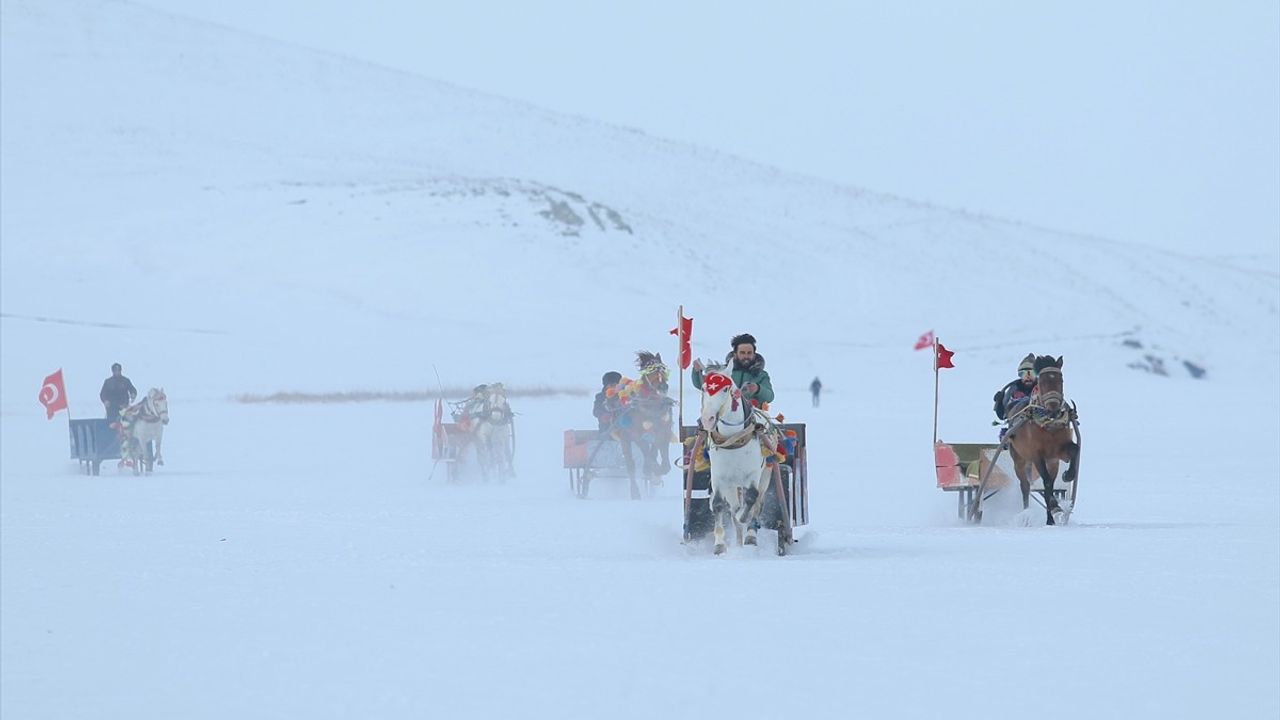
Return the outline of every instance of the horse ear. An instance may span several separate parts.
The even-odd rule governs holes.
[[[1056,365],[1057,364],[1060,369],[1063,365],[1063,356],[1058,356]]]

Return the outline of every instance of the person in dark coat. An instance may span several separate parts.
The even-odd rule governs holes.
[[[811,383],[810,388],[812,396],[812,401],[813,407],[818,407],[820,403],[820,394],[822,386],[822,383],[819,378],[815,377]]]
[[[121,363],[114,363],[111,367],[112,375],[104,381],[100,394],[100,400],[103,402],[107,420],[118,420],[121,412],[133,402],[138,392],[128,377],[123,376]]]
[[[730,365],[730,375],[744,398],[758,408],[774,400],[774,393],[769,375],[765,369],[765,358],[756,352],[756,339],[751,335],[746,333],[733,337],[730,344],[733,349],[726,357],[726,363]],[[694,387],[702,390],[704,365],[696,358],[692,364],[693,371],[691,377]]]
[[[593,414],[598,422],[598,431],[604,432],[610,429],[613,425],[619,405],[617,393],[618,387],[622,380],[622,374],[613,370],[602,375],[602,390],[595,397],[593,409]]]
[[[1035,354],[1028,354],[1018,366],[1018,379],[1009,383],[996,393],[993,399],[995,403],[994,410],[999,420],[1006,420],[1014,416],[1030,402],[1032,394],[1037,386],[1037,376],[1035,368]]]

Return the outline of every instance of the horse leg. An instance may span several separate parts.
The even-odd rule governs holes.
[[[494,434],[491,426],[483,423],[480,428],[476,444],[478,462],[481,468],[482,478],[487,484],[493,477],[495,469],[495,455],[493,445],[493,438]]]
[[[1010,450],[1011,457],[1016,475],[1019,481],[1024,511],[1029,508],[1030,489],[1029,470],[1028,463],[1024,461],[1011,445]]]
[[[637,482],[637,469],[631,445],[631,439],[624,434],[620,439],[620,443],[624,459],[626,464],[630,485],[630,491],[631,499],[636,500],[642,499]]]
[[[165,466],[161,452],[161,448],[163,433],[157,435],[154,442],[154,452],[155,464],[161,466]]]
[[[746,527],[746,534],[744,540],[745,545],[757,545],[757,531],[758,524],[756,520],[755,506],[759,499],[760,491],[756,486],[747,487],[743,495],[743,502],[739,519]]]
[[[736,487],[733,494],[737,503],[732,503],[729,512],[730,517],[735,530],[735,536],[736,542],[739,547],[743,546],[745,538],[744,526],[740,518],[744,505],[743,500],[744,488]]]
[[[1041,456],[1036,458],[1036,466],[1042,479],[1047,518],[1047,525],[1056,525],[1054,515],[1059,509],[1054,492],[1054,484],[1058,470],[1058,462],[1056,458],[1046,461],[1045,457]]]
[[[1079,446],[1074,442],[1068,442],[1063,444],[1059,459],[1066,461],[1069,465],[1068,469],[1063,475],[1063,482],[1070,483],[1075,480],[1077,474],[1077,470],[1076,466],[1079,452]]]
[[[714,527],[713,531],[714,545],[714,554],[719,555],[726,553],[724,518],[727,513],[728,504],[716,489],[713,493],[711,503],[712,513],[714,517]]]

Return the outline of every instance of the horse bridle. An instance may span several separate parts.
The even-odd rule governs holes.
[[[1048,400],[1056,400],[1060,409],[1066,404],[1062,392],[1056,390],[1039,394],[1039,406],[1044,407],[1044,403]],[[1060,382],[1062,378],[1062,373],[1061,369],[1054,367],[1046,367],[1038,373],[1039,377],[1049,374],[1056,374]]]
[[[152,397],[149,393],[144,399],[142,403],[142,410],[137,419],[148,422],[163,422],[167,423],[167,409],[162,413],[155,411],[155,405],[152,400]]]
[[[737,412],[732,408],[741,403],[742,419],[738,422],[731,422],[722,416],[723,408],[714,416],[716,421],[711,430],[707,431],[712,444],[719,448],[728,449],[735,449],[743,444],[756,432],[748,426],[752,415],[747,402],[741,397],[740,392],[735,389],[731,408],[731,412]],[[726,435],[718,431],[721,425],[742,428],[730,435]],[[703,392],[707,393],[704,382]]]

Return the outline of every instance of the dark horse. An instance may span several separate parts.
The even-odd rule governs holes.
[[[1058,473],[1060,460],[1071,464],[1061,479],[1068,484],[1075,480],[1079,448],[1073,437],[1072,423],[1075,419],[1075,409],[1066,405],[1063,393],[1063,357],[1039,356],[1035,360],[1035,368],[1038,374],[1038,384],[1029,405],[1014,418],[1006,440],[1010,447],[1015,471],[1020,482],[1024,511],[1029,505],[1032,465],[1042,478],[1048,525],[1054,525],[1065,517],[1054,494],[1054,484]]]
[[[668,396],[669,371],[660,355],[638,350],[636,359],[641,376],[622,390],[624,405],[615,422],[613,434],[618,439],[627,468],[632,499],[641,499],[642,493],[638,480],[633,445],[639,449],[647,485],[661,485],[660,477],[670,471],[669,448],[672,436],[672,401]]]

